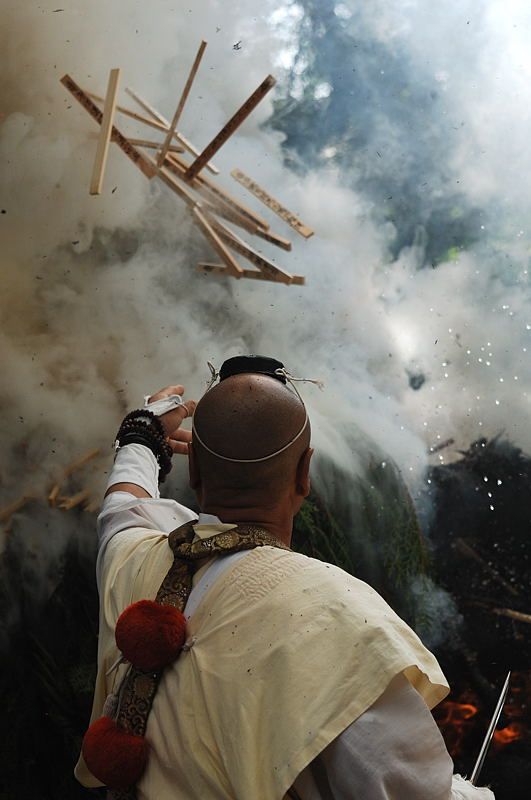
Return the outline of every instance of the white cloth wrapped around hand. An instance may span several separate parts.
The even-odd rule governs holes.
[[[487,788],[474,786],[459,775],[454,775],[452,785],[452,800],[495,800],[495,796],[491,790]]]

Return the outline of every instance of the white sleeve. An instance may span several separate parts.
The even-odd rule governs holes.
[[[107,545],[111,538],[123,530],[136,527],[168,533],[184,523],[196,518],[194,512],[174,500],[161,498],[158,488],[158,463],[150,449],[140,444],[130,444],[119,449],[107,483],[107,488],[118,483],[133,483],[143,488],[152,496],[148,498],[139,498],[127,492],[118,491],[110,493],[104,500],[97,522],[98,536],[98,555],[96,569],[98,584],[100,579],[103,556]]]
[[[480,800],[495,800],[489,789],[478,789],[458,776],[452,776],[453,765],[437,726],[423,700],[401,674],[395,678],[382,696],[321,753],[316,762],[305,769],[293,786],[302,800],[359,800],[360,796],[365,800]]]

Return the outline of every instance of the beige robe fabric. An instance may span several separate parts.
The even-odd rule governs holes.
[[[266,547],[254,550],[223,573],[205,595],[188,623],[188,635],[196,641],[164,674],[153,705],[146,734],[152,748],[147,769],[138,787],[138,800],[252,800],[280,800],[302,770],[346,728],[374,703],[395,676],[402,672],[432,708],[448,693],[447,683],[435,659],[415,635],[372,588],[339,569],[299,554]],[[103,564],[98,669],[92,719],[100,717],[105,697],[124,673],[125,667],[107,678],[105,673],[119,655],[113,638],[117,616],[130,603],[143,598],[153,599],[173,559],[164,534],[142,529],[130,529],[115,536],[108,544]],[[85,786],[100,786],[80,758],[75,774]],[[210,528],[199,535],[213,535]]]

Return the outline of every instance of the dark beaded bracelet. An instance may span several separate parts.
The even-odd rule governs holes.
[[[116,438],[116,446],[121,447],[127,444],[138,443],[148,447],[154,454],[159,465],[159,482],[164,482],[166,475],[170,472],[172,464],[172,450],[167,440],[163,425],[159,418],[150,411],[143,409],[138,409],[128,414],[124,419],[118,431]]]

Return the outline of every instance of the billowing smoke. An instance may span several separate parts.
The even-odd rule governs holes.
[[[2,450],[0,476],[3,499],[48,485],[53,472],[84,449],[109,443],[124,410],[138,405],[144,393],[176,380],[186,383],[188,396],[200,395],[207,377],[206,359],[217,363],[238,352],[274,353],[297,375],[325,380],[326,392],[304,388],[313,419],[316,445],[354,474],[362,467],[368,446],[360,444],[365,433],[393,457],[413,484],[421,479],[427,449],[453,436],[457,446],[502,431],[526,449],[531,446],[527,417],[531,379],[531,303],[528,272],[529,154],[526,147],[531,62],[526,48],[530,13],[523,2],[472,2],[434,5],[424,0],[331,3],[327,0],[244,2],[90,2],[23,4],[3,2],[2,51],[1,186]],[[163,187],[150,182],[113,146],[101,197],[87,195],[97,127],[58,82],[65,71],[87,89],[103,91],[110,67],[121,66],[124,80],[170,117],[201,37],[210,44],[181,124],[183,132],[202,147],[269,71],[277,75],[280,85],[217,156],[227,188],[252,203],[227,175],[235,165],[248,172],[317,231],[277,261],[307,278],[306,288],[199,276],[194,264],[212,254],[177,199]],[[342,437],[355,426],[358,455]],[[276,230],[289,236],[282,222],[268,217]]]

